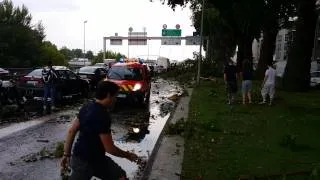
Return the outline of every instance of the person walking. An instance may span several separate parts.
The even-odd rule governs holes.
[[[224,71],[224,80],[226,84],[227,96],[228,100],[228,104],[233,105],[235,102],[235,98],[237,91],[238,87],[237,85],[238,73],[237,68],[235,64],[232,60],[229,60],[225,66]]]
[[[269,96],[270,100],[269,105],[271,106],[273,103],[275,92],[276,75],[276,71],[271,63],[270,65],[269,63],[268,68],[265,73],[265,76],[263,81],[261,93],[263,100],[260,104],[266,104],[267,102],[267,96]]]
[[[43,68],[42,73],[42,77],[44,84],[44,98],[43,100],[44,104],[44,108],[45,110],[48,104],[48,99],[50,96],[51,108],[53,111],[55,108],[55,97],[56,83],[57,79],[58,79],[55,71],[52,66],[52,62],[50,60],[47,65],[47,68]]]
[[[88,180],[92,178],[107,180],[122,180],[127,179],[125,171],[109,157],[106,156],[106,152],[115,156],[127,159],[134,162],[138,161],[138,157],[136,154],[122,150],[115,146],[112,138],[111,129],[111,118],[107,107],[111,107],[114,103],[119,90],[119,86],[112,82],[106,81],[102,81],[98,83],[95,96],[95,101],[84,106],[80,109],[78,117],[74,121],[71,128],[69,129],[64,149],[64,154],[61,163],[63,169],[67,168],[71,157],[71,171],[70,180]],[[75,136],[78,131],[79,135],[73,149],[73,154],[71,155],[71,151]]]
[[[251,104],[252,102],[252,98],[251,94],[252,88],[253,72],[253,68],[251,63],[250,63],[248,59],[246,59],[243,61],[242,68],[240,75],[242,80],[242,97],[243,105],[246,105],[247,101],[246,101],[248,98],[248,103]]]

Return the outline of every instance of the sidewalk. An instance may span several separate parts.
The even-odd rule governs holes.
[[[148,180],[179,180],[181,175],[182,167],[184,152],[184,138],[178,135],[171,136],[165,135],[160,143],[159,150],[155,156],[151,171]],[[169,123],[174,124],[182,118],[187,121],[188,117],[189,109],[189,104],[191,97],[192,93],[192,89],[188,89],[189,96],[183,97],[181,98],[177,107]]]

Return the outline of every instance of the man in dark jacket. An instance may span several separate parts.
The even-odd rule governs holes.
[[[226,63],[224,71],[224,80],[226,84],[227,96],[228,100],[228,104],[234,104],[235,98],[237,91],[238,87],[237,85],[238,73],[237,68],[232,60],[230,60]]]
[[[52,66],[52,62],[50,61],[49,61],[47,66],[48,66],[47,68],[43,68],[42,73],[42,77],[44,84],[44,110],[46,107],[47,104],[48,106],[48,98],[50,97],[51,101],[50,99],[51,105],[51,109],[55,109],[55,94],[56,86],[57,76],[55,72],[55,71]]]

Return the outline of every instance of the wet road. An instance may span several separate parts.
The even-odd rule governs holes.
[[[55,114],[49,117],[21,123],[12,124],[8,126],[0,128],[0,180],[12,179],[19,180],[35,180],[39,179],[44,180],[56,180],[61,179],[60,174],[59,159],[51,157],[43,152],[54,152],[57,143],[64,141],[66,136],[67,130],[79,107],[74,107],[73,109]],[[173,95],[183,93],[182,89],[178,87],[176,83],[166,81],[160,79],[153,82],[149,108],[132,108],[132,106],[123,104],[119,105],[113,115],[112,133],[116,145],[125,150],[132,151],[147,160],[154,149],[159,136],[171,113],[174,108],[174,103],[167,98]],[[137,164],[128,161],[124,159],[117,158],[110,155],[127,173],[130,179],[139,179],[142,171]]]

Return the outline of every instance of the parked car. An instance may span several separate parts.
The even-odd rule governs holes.
[[[79,69],[78,74],[81,78],[89,80],[91,89],[95,89],[96,85],[97,87],[98,82],[106,78],[107,74],[108,71],[105,68],[97,66],[87,66]]]
[[[9,71],[2,68],[0,68],[0,75],[8,75],[9,73]]]
[[[58,77],[57,81],[56,94],[56,101],[60,101],[65,98],[68,98],[81,95],[82,96],[87,96],[89,91],[89,83],[87,80],[82,78],[67,68],[62,66],[54,66],[55,71]],[[42,77],[42,68],[34,70],[25,76],[21,77],[18,83],[18,89],[28,98],[42,98],[44,93],[44,83]]]
[[[99,67],[103,67],[102,68],[108,69],[108,65],[104,63],[97,63],[93,66]]]
[[[310,86],[313,87],[320,86],[320,71],[313,71],[312,73],[311,71],[310,78],[311,76],[310,82]]]
[[[3,106],[7,105],[11,105],[15,104],[19,106],[18,107],[19,110],[23,108],[23,98],[20,94],[17,88],[16,83],[14,80],[6,81],[6,80],[4,81],[0,80],[0,108]]]

